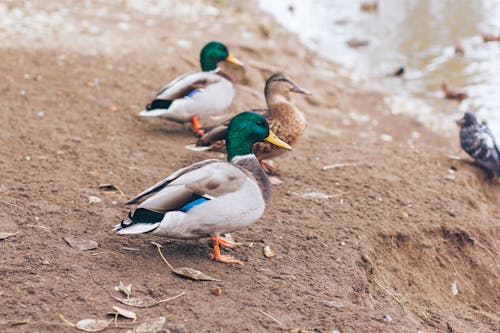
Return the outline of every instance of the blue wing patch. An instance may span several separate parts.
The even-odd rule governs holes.
[[[179,210],[183,212],[187,212],[194,207],[208,200],[210,200],[204,197],[199,197],[194,200],[186,204],[179,209]]]
[[[198,93],[202,91],[201,89],[194,89],[192,90],[185,95],[185,97],[187,97],[191,98]]]

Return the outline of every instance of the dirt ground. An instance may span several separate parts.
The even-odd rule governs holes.
[[[151,13],[137,10],[133,1],[87,1],[78,5],[68,0],[35,2],[28,8],[24,1],[8,1],[7,12],[20,8],[28,13],[49,13],[47,22],[32,14],[38,21],[16,32],[1,31],[0,67],[0,232],[16,232],[0,243],[0,332],[77,332],[60,318],[60,314],[72,323],[85,318],[104,319],[120,294],[113,288],[121,281],[132,286],[132,296],[149,296],[159,300],[185,293],[176,299],[148,308],[123,307],[137,312],[138,321],[124,319],[110,325],[106,332],[125,332],[150,319],[166,316],[164,332],[500,332],[499,253],[500,189],[459,150],[457,132],[436,134],[414,119],[392,113],[381,94],[364,89],[337,66],[313,54],[269,18],[239,1],[190,2],[191,8],[174,6]],[[227,114],[264,106],[262,90],[267,75],[283,69],[301,86],[314,92],[310,97],[292,96],[308,119],[308,131],[292,152],[277,159],[283,183],[275,186],[272,205],[262,219],[250,227],[232,234],[242,245],[231,253],[246,265],[226,265],[209,261],[210,243],[206,238],[198,241],[165,240],[149,235],[121,237],[111,230],[129,211],[121,203],[182,166],[207,158],[225,156],[208,152],[194,152],[184,148],[195,140],[188,128],[165,120],[138,118],[137,113],[163,84],[178,75],[196,68],[199,48],[212,39],[225,41],[234,55],[246,63],[245,69],[227,68],[238,84],[236,98]],[[150,242],[161,242],[165,257],[176,267],[192,267],[221,280],[217,282],[196,282],[173,275]],[[97,240],[99,248],[80,252],[67,245],[63,236]],[[102,183],[116,184],[124,194],[99,190]],[[263,256],[263,244],[270,245],[277,255],[273,258]],[[51,23],[72,24],[75,29],[65,29]],[[223,295],[217,296],[210,291],[220,287]],[[91,196],[100,197],[102,202],[88,202]],[[463,160],[453,160],[448,155],[459,155]]]

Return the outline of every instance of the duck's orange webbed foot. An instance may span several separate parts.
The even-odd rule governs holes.
[[[232,258],[231,256],[223,255],[221,254],[220,249],[220,245],[227,248],[234,248],[237,244],[221,237],[216,236],[212,236],[211,239],[214,243],[213,247],[214,251],[214,252],[211,256],[210,254],[210,259],[214,260],[219,262],[226,263],[238,264],[243,265],[243,262],[240,261]]]
[[[192,128],[195,134],[199,137],[203,136],[205,133],[205,132],[202,128],[199,121],[198,116],[195,115],[191,117],[191,120]]]

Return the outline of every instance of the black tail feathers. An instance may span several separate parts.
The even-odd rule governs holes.
[[[146,106],[146,110],[151,111],[149,110],[160,109],[168,109],[172,103],[172,101],[170,100],[154,99],[151,103]]]

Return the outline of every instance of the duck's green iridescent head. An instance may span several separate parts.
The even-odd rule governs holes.
[[[217,63],[221,61],[226,61],[235,65],[244,66],[239,60],[232,56],[225,45],[221,43],[216,41],[212,41],[205,45],[202,49],[200,55],[200,61],[201,67],[203,71],[209,71],[217,69]]]
[[[229,124],[226,136],[226,143],[228,155],[228,160],[231,161],[236,156],[241,156],[251,154],[253,144],[257,142],[267,141],[279,147],[287,149],[292,149],[288,144],[277,137],[269,128],[268,122],[266,120],[263,116],[257,113],[247,111],[239,114],[234,117]]]

